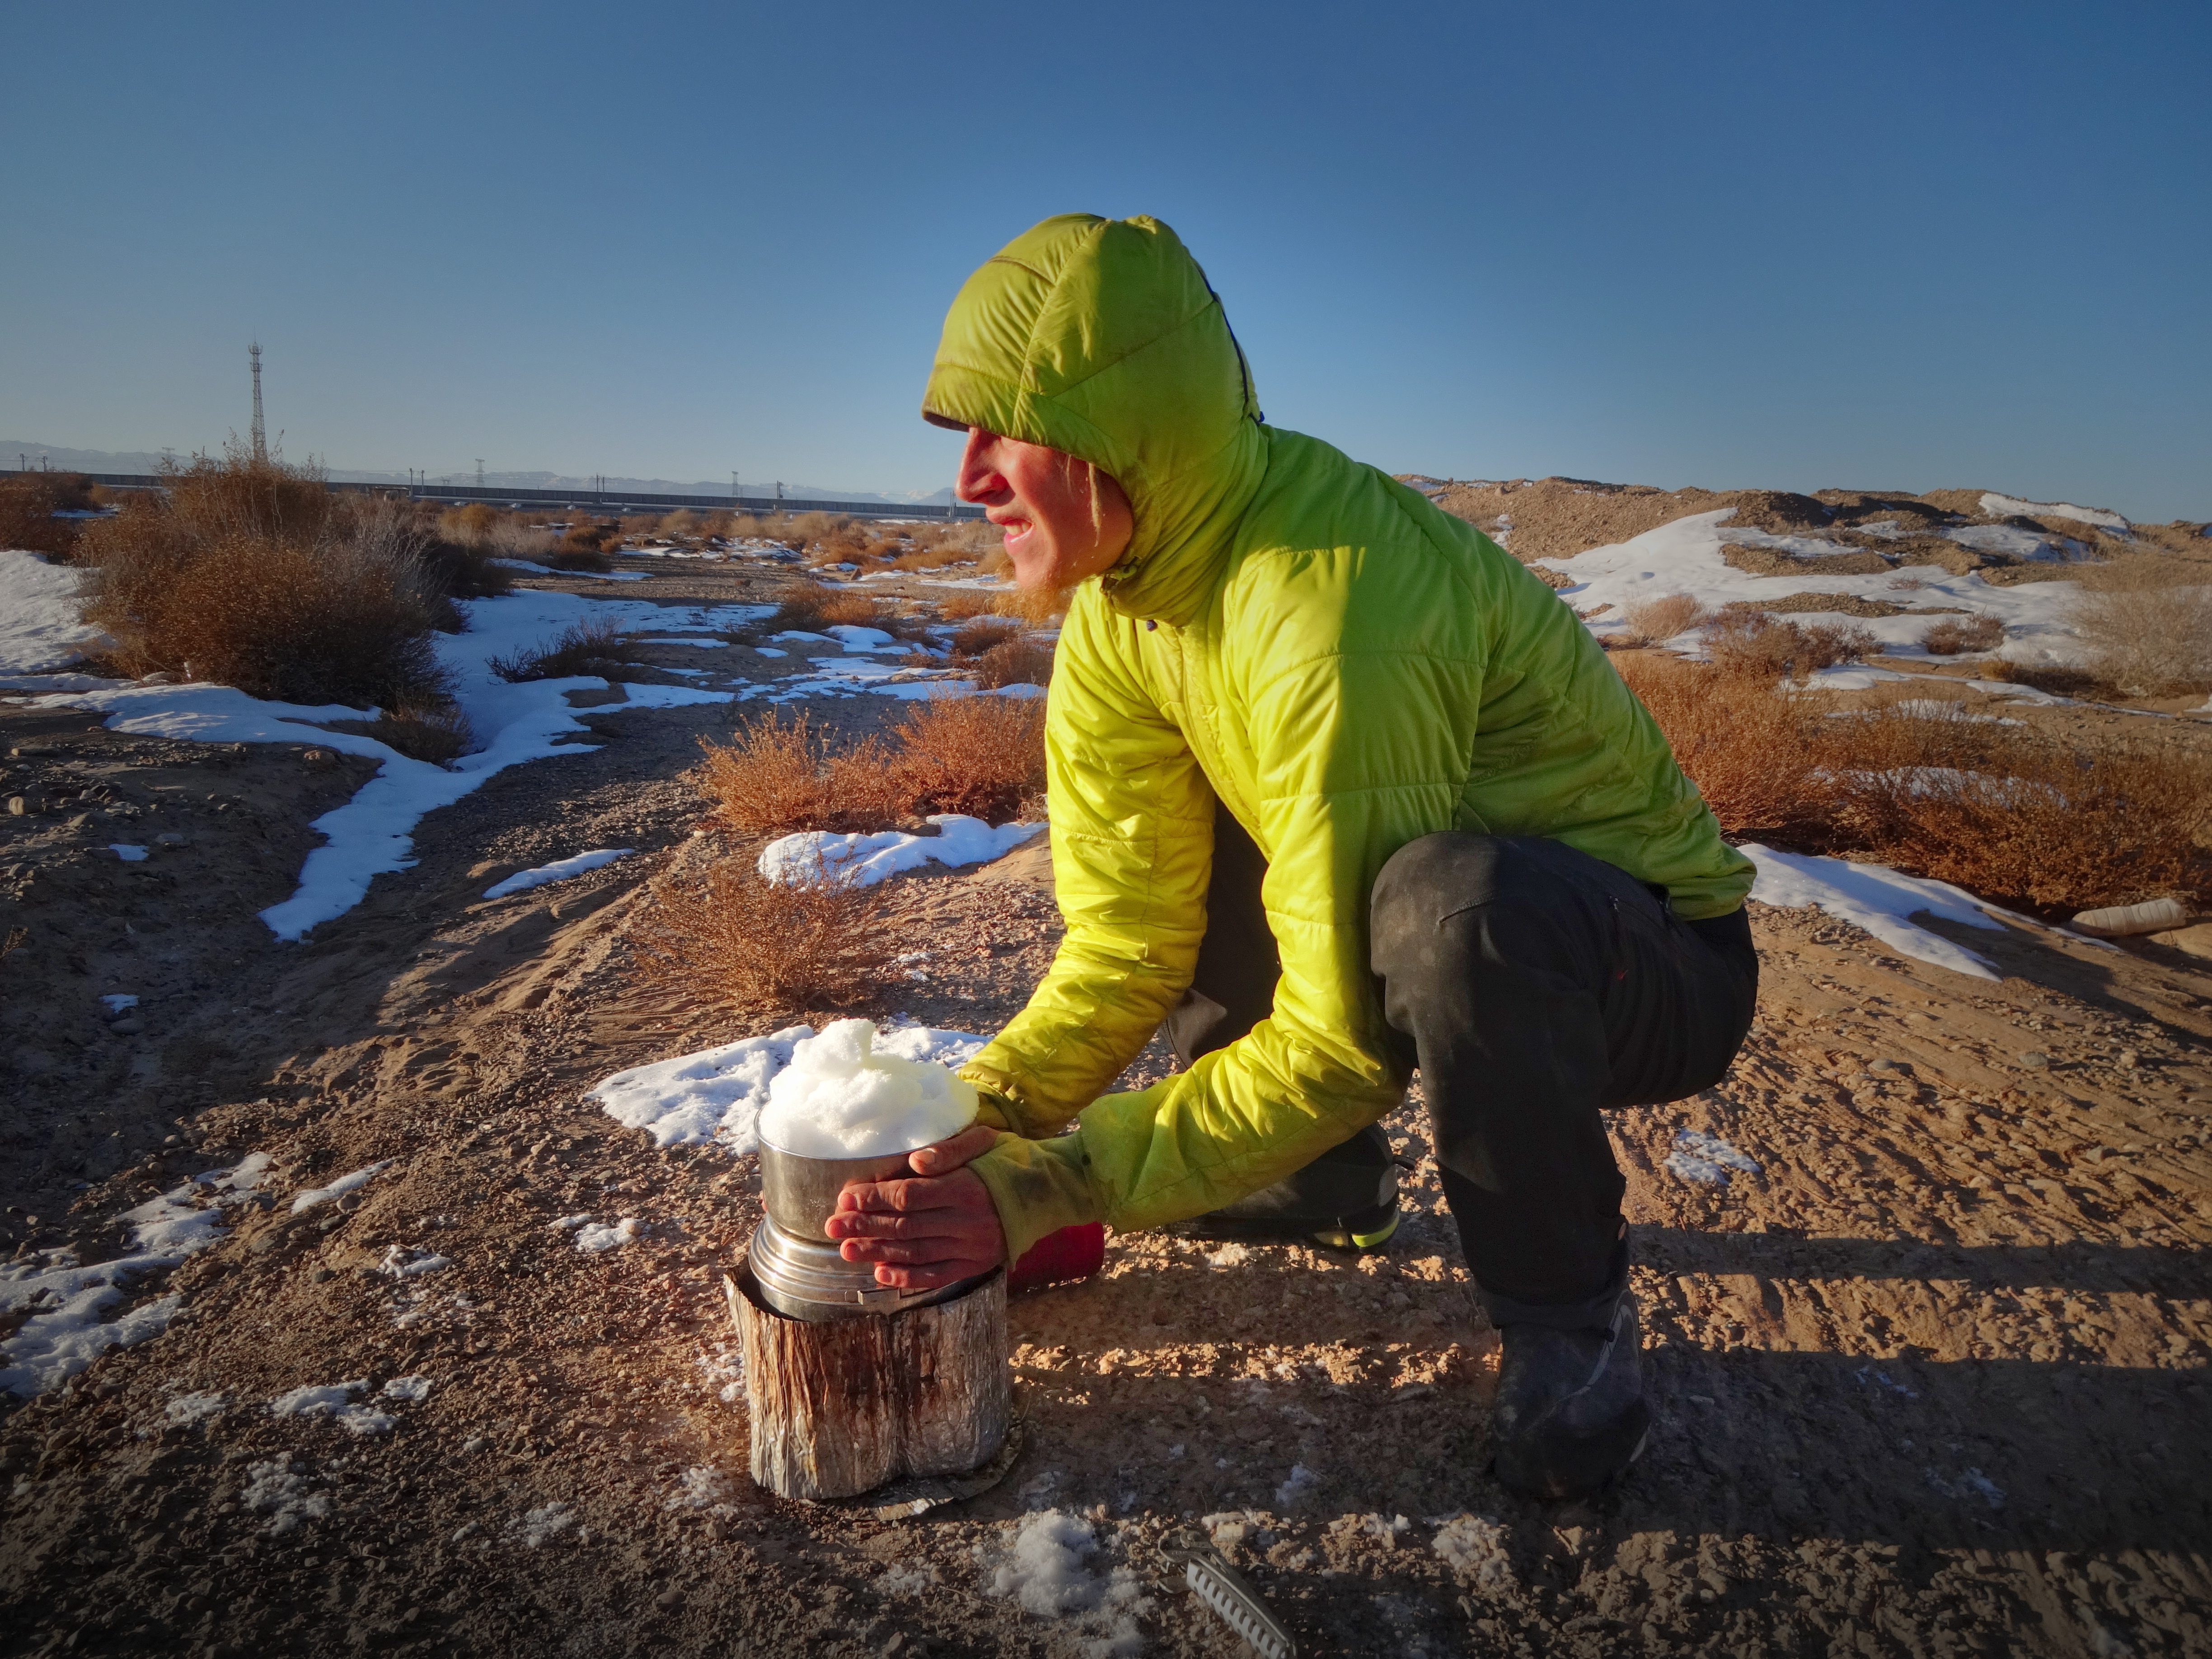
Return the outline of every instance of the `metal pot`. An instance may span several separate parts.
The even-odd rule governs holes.
[[[829,1240],[825,1223],[836,1208],[839,1194],[848,1182],[877,1181],[912,1174],[906,1152],[838,1159],[818,1158],[790,1152],[763,1139],[759,1148],[763,1208],[786,1234],[795,1239]]]

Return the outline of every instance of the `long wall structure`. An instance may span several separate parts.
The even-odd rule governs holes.
[[[981,520],[984,509],[962,503],[951,507],[825,499],[780,499],[761,495],[629,492],[591,489],[563,490],[422,484],[414,486],[331,479],[327,486],[335,490],[392,495],[456,505],[481,502],[500,507],[612,512],[690,509],[710,512],[739,512],[760,515],[820,512],[868,519],[943,521]],[[92,483],[115,489],[161,489],[167,483],[161,475],[80,473]],[[26,476],[16,470],[0,469],[0,477]]]

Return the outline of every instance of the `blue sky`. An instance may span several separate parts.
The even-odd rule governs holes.
[[[1183,234],[1226,301],[1273,422],[1318,434],[1386,468],[1462,477],[1575,476],[1679,486],[1984,488],[2112,506],[2141,520],[2212,516],[2212,8],[2006,5],[1208,5],[739,6],[10,6],[0,318],[0,434],[107,450],[211,446],[247,422],[244,344],[264,342],[271,430],[341,466],[518,469],[927,490],[947,482],[957,446],[915,414],[941,313],[967,271],[1032,221],[1060,210],[1157,214]]]

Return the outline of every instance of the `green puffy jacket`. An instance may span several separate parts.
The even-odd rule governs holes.
[[[951,310],[923,404],[930,418],[1047,445],[1096,464],[1119,481],[1133,507],[1134,538],[1114,569],[1076,591],[1060,641],[1047,723],[1051,850],[1066,939],[1030,1005],[964,1070],[1008,1133],[977,1162],[1016,1255],[1059,1226],[1101,1218],[1127,1231],[1199,1214],[1278,1180],[1395,1107],[1407,1081],[1389,1045],[1369,963],[1368,896],[1382,863],[1408,841],[1445,829],[1554,837],[1668,890],[1684,917],[1711,918],[1741,906],[1753,876],[1675,763],[1662,736],[1566,605],[1489,539],[1407,487],[1313,438],[1261,425],[1248,368],[1203,273],[1170,228],[1152,220],[1048,219],[1008,246],[969,279]],[[1202,933],[1217,795],[1269,860],[1262,896],[1283,963],[1272,1015],[1243,1038],[1150,1089],[1101,1097],[1188,985]]]

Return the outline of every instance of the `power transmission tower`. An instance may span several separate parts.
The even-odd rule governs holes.
[[[261,380],[261,349],[257,341],[250,345],[252,386],[252,447],[256,463],[265,463],[267,459]]]

